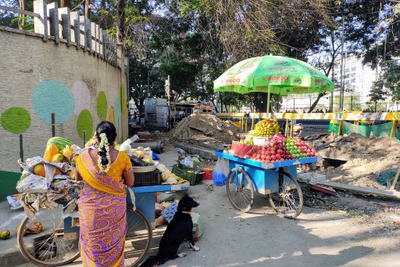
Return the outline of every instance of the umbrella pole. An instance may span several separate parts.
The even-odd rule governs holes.
[[[267,105],[267,112],[266,110],[267,114],[267,118],[268,118],[272,117],[270,115],[270,85],[268,85],[268,90]]]

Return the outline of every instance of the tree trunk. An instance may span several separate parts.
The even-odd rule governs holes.
[[[18,27],[22,31],[25,24],[24,21],[25,23],[25,15],[23,14],[19,14]],[[25,10],[25,0],[19,0],[19,5],[21,10]]]
[[[260,112],[262,113],[267,112],[267,108],[268,94],[266,93],[254,93],[253,96],[253,101],[256,111],[256,112]],[[272,106],[270,103],[270,108],[269,112],[271,112],[272,108]]]
[[[117,10],[118,14],[117,23],[117,42],[122,44],[125,38],[125,14],[126,0],[118,0]]]
[[[99,24],[100,28],[105,29],[106,29],[107,26],[106,21],[106,15],[102,13],[101,12],[99,20]],[[101,10],[106,10],[106,2],[105,0],[101,0]]]
[[[89,18],[90,10],[89,8],[90,4],[90,0],[84,0],[84,16],[85,18]]]
[[[71,0],[60,0],[60,7],[66,7],[71,8]]]

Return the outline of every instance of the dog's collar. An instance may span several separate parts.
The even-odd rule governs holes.
[[[191,212],[189,211],[181,211],[181,213],[187,214],[191,214]]]

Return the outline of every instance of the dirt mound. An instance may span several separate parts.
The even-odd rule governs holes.
[[[209,114],[196,113],[185,118],[177,124],[175,128],[169,134],[171,144],[183,144],[193,146],[198,146],[212,150],[219,150],[223,149],[225,144],[231,144],[232,140],[237,140],[242,132],[240,128],[239,128],[230,121],[224,121],[213,115]]]
[[[368,138],[359,134],[351,133],[353,134],[341,136],[336,138],[329,135],[325,135],[321,138],[314,139],[311,137],[304,139],[316,148],[319,154],[324,160],[323,166],[317,171],[326,175],[327,180],[358,186],[369,187],[381,189],[385,189],[387,186],[379,182],[379,177],[389,172],[396,172],[399,166],[400,150],[400,144],[395,138],[385,137],[372,137]],[[337,167],[331,166],[325,163],[333,160],[339,160],[342,164]],[[397,189],[400,189],[398,185]]]

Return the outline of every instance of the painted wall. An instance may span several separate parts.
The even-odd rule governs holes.
[[[56,44],[51,40],[43,41],[40,35],[7,28],[0,28],[0,171],[18,172],[20,168],[16,161],[22,156],[24,160],[29,157],[42,156],[48,139],[52,136],[51,113],[55,114],[55,135],[66,137],[81,146],[93,135],[96,125],[103,120],[109,120],[115,123],[118,131],[118,142],[124,141],[128,136],[128,126],[126,78],[124,71],[107,63],[96,56],[78,49],[74,46],[68,46],[64,43]]]

